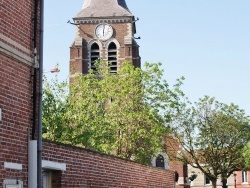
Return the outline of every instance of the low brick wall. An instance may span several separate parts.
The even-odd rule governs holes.
[[[59,172],[53,172],[57,176],[57,180],[53,180],[53,188],[87,188],[91,187],[96,188],[111,188],[115,187],[132,188],[174,188],[174,173],[163,169],[142,165],[131,161],[120,159],[120,158],[80,148],[47,141],[43,141],[43,160],[47,160],[62,163],[66,163],[66,171]]]

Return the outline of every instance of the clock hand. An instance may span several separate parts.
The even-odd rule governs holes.
[[[103,37],[104,35],[105,25],[103,23]]]

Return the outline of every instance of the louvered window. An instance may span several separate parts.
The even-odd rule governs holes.
[[[97,43],[93,43],[95,44],[92,44],[91,49],[91,69],[94,71],[96,71],[96,65],[95,67],[96,60],[99,60],[100,56],[100,51],[99,47]]]
[[[113,42],[109,44],[108,51],[108,60],[111,74],[112,73],[117,73],[117,46],[116,48],[115,42],[114,44]]]

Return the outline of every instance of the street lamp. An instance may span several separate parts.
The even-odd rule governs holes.
[[[53,68],[48,71],[43,71],[43,73],[56,73],[60,72],[60,69],[58,67],[54,67],[56,68]]]
[[[237,174],[235,173],[233,174],[234,178],[234,184],[235,188],[236,188],[236,178]]]

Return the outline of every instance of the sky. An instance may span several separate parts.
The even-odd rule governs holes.
[[[214,97],[220,102],[228,104],[233,103],[239,105],[240,108],[245,110],[246,114],[250,115],[250,13],[249,9],[250,5],[250,0],[140,0],[126,0],[127,5],[134,16],[140,18],[136,23],[136,28],[137,32],[134,37],[142,37],[137,42],[140,46],[140,53],[142,65],[145,61],[153,63],[161,62],[164,70],[164,77],[172,86],[177,78],[184,76],[185,80],[182,89],[188,98],[193,102],[206,95]],[[44,73],[59,64],[61,72],[57,74],[61,80],[67,79],[69,75],[69,48],[74,39],[76,30],[75,26],[67,23],[70,20],[80,11],[84,0],[45,0],[44,52]],[[53,76],[50,74],[46,73],[47,78]]]

